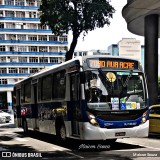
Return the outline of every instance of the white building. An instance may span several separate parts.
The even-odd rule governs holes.
[[[14,83],[44,68],[44,67],[60,63],[62,63],[65,59],[66,48],[68,47],[68,35],[64,34],[64,35],[58,37],[52,34],[52,32],[48,26],[41,26],[40,23],[38,9],[40,5],[40,0],[0,0],[0,108],[7,109],[12,107],[12,94]]]
[[[120,40],[118,44],[119,56],[125,57],[128,58],[132,58],[140,61],[141,63],[141,45],[140,41],[135,39],[136,38],[122,38],[122,40]]]
[[[92,50],[86,51],[82,51],[78,50],[80,51],[75,51],[73,57],[82,56],[86,56],[99,55],[110,55],[110,52],[109,54],[107,50]]]

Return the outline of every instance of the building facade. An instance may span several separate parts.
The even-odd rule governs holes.
[[[129,58],[135,59],[139,61],[144,65],[144,46],[140,44],[140,41],[135,39],[136,38],[124,38],[117,43],[119,44],[113,44],[108,47],[108,51],[111,55],[115,56],[119,56]]]
[[[113,56],[118,56],[119,55],[118,44],[113,44],[109,46],[108,47],[108,52]]]
[[[140,41],[135,39],[136,38],[123,38],[123,39],[119,41],[118,45],[119,51],[119,56],[125,57],[128,58],[132,58],[140,61],[141,63],[141,46]]]
[[[82,51],[78,51],[78,50],[74,52],[73,56],[74,58],[78,56],[88,56],[101,55],[110,55],[110,52],[109,54],[107,50],[96,50]]]
[[[7,109],[12,107],[12,94],[14,83],[30,75],[35,73],[48,66],[55,65],[64,62],[65,58],[65,54],[68,47],[68,35],[66,34],[59,36],[55,36],[52,32],[48,26],[41,26],[40,23],[38,8],[39,8],[41,1],[39,0],[0,0],[0,108]]]

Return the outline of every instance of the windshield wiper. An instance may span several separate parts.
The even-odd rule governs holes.
[[[108,92],[112,93],[113,88],[109,81],[110,80],[106,77],[101,68],[99,68],[98,71],[99,72],[99,76],[101,80],[107,91],[110,91]],[[108,86],[109,86],[109,87],[108,88]]]
[[[120,97],[127,96],[127,88],[130,77],[132,76],[133,70],[130,70],[130,72],[125,81],[122,85],[122,91],[120,93]]]
[[[128,84],[128,83],[131,76],[132,76],[133,70],[130,70],[130,72],[127,78],[126,79],[126,80],[123,85],[124,88],[129,85]]]

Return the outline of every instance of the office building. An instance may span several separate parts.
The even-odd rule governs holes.
[[[82,56],[88,56],[101,55],[110,55],[110,52],[109,54],[107,50],[90,50],[86,51],[88,50],[84,51],[77,50],[76,52],[75,50],[73,57]]]
[[[135,59],[141,62],[143,66],[144,62],[144,46],[140,44],[140,41],[135,39],[136,38],[122,38],[122,40],[120,40],[117,44],[113,44],[108,47],[108,51],[111,55],[116,56],[120,56],[122,57]]]
[[[14,83],[28,76],[37,72],[46,67],[64,62],[65,58],[65,54],[68,46],[68,35],[66,34],[59,36],[55,36],[52,32],[48,26],[41,26],[40,23],[38,8],[39,8],[41,1],[39,0],[0,0],[0,108],[7,109],[12,107],[12,94]]]

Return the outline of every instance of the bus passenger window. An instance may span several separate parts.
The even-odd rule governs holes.
[[[64,99],[65,97],[65,87],[66,89],[65,84],[65,71],[60,71],[62,72],[59,72],[53,75],[53,98],[58,99]]]

